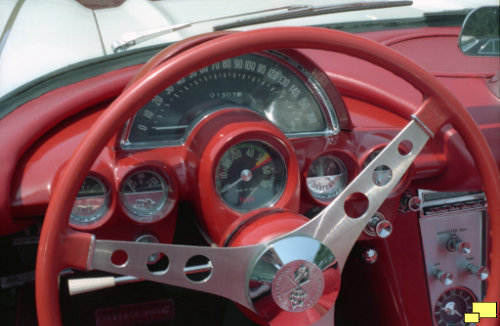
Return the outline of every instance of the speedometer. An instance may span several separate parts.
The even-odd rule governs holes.
[[[323,133],[329,129],[331,124],[326,121],[324,111],[333,112],[332,108],[324,109],[326,95],[320,98],[321,88],[316,81],[304,71],[282,59],[266,54],[248,54],[243,56],[232,58],[213,64],[191,74],[164,90],[136,114],[128,130],[128,136],[124,141],[124,146],[139,147],[163,146],[181,141],[191,126],[197,121],[216,109],[230,106],[251,109],[258,112],[281,129],[287,135],[310,133]]]
[[[246,141],[237,144],[228,149],[221,157],[217,164],[215,172],[215,183],[217,192],[224,202],[230,207],[241,212],[246,212],[255,209],[272,205],[276,201],[278,200],[284,189],[286,184],[286,168],[284,160],[278,152],[273,148],[265,143],[258,141]]]

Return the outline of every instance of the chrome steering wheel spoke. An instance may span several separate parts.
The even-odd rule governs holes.
[[[331,204],[304,226],[271,242],[245,247],[221,248],[103,240],[96,240],[90,252],[90,268],[210,293],[227,298],[257,312],[272,323],[281,317],[277,313],[260,310],[258,302],[263,300],[266,304],[273,300],[285,313],[296,313],[306,310],[302,303],[315,307],[323,293],[322,302],[329,301],[319,309],[325,312],[332,307],[338,292],[341,272],[351,248],[370,219],[400,180],[429,138],[428,134],[415,121],[411,121],[361,173],[346,188]],[[376,170],[382,166],[391,172],[383,178],[379,177]],[[159,268],[151,269],[152,261],[161,259],[167,260]],[[299,293],[314,292],[315,298],[309,293],[309,299],[301,299]],[[295,291],[294,304],[290,305],[289,291]],[[190,261],[201,257],[202,263],[190,265]],[[330,289],[323,288],[325,283],[330,284]],[[192,278],[192,274],[198,274],[198,278]],[[266,300],[268,296],[273,296],[272,300]],[[315,293],[320,288],[320,293]]]
[[[137,278],[209,293],[218,295],[229,299],[251,309],[245,284],[247,276],[249,262],[261,251],[267,246],[260,244],[246,247],[226,248],[219,248],[194,246],[131,242],[125,241],[96,240],[93,246],[90,268],[116,274],[132,276]],[[152,263],[152,257],[156,257],[157,263]],[[191,260],[195,264],[190,264]],[[163,259],[163,263],[159,262]]]
[[[326,246],[333,252],[342,271],[349,252],[362,231],[390,193],[397,185],[416,157],[425,145],[430,136],[413,119],[384,149],[343,191],[337,198],[307,224],[293,232],[293,234],[301,234],[315,238]],[[390,176],[381,180],[376,173],[379,166],[390,171]]]

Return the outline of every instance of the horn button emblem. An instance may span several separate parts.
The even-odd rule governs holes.
[[[272,295],[276,304],[284,310],[292,312],[300,312],[308,309],[315,305],[323,293],[324,285],[324,281],[322,273],[318,266],[310,262],[303,260],[297,260],[289,263],[280,269],[273,280],[272,289]]]
[[[338,264],[330,249],[317,240],[312,238],[301,236],[293,236],[280,239],[270,245],[258,256],[249,272],[248,293],[255,310],[260,316],[269,321],[293,317],[288,315],[293,315],[294,320],[304,319],[309,323],[319,320],[334,304],[340,288],[340,274]]]

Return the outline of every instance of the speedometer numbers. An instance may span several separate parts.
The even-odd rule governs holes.
[[[329,202],[334,198],[345,188],[347,181],[347,170],[342,160],[332,155],[325,155],[319,157],[313,161],[308,170],[306,181],[308,190],[313,197],[321,202]]]
[[[239,212],[247,212],[251,210],[272,205],[279,199],[286,185],[286,166],[282,156],[272,147],[264,142],[256,141],[245,141],[234,145],[224,152],[217,163],[214,176],[217,193],[226,205]]]
[[[331,105],[318,82],[295,64],[271,55],[249,54],[221,61],[192,73],[166,89],[155,97],[142,109],[137,113],[129,126],[128,135],[122,142],[122,146],[136,148],[156,146],[167,146],[180,141],[195,123],[213,111],[228,106],[246,108],[256,111],[273,123],[285,133],[291,136],[300,135],[323,134],[332,130],[337,130],[337,122],[328,122],[324,110],[334,112]]]

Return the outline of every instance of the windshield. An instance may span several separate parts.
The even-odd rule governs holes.
[[[286,12],[292,6],[308,6],[304,1],[271,1],[265,0],[243,1],[207,0],[203,1],[187,0],[164,0],[160,1],[140,0],[109,0],[105,1],[83,0],[69,0],[45,1],[27,0],[23,1],[0,1],[0,28],[2,32],[0,42],[0,97],[25,84],[44,75],[87,60],[114,55],[113,44],[118,41],[128,32],[141,32],[168,26],[184,26],[137,43],[124,50],[131,51],[154,45],[171,43],[194,35],[213,31],[215,26],[230,26],[239,20]],[[442,25],[459,25],[465,14],[474,8],[485,5],[498,5],[498,0],[462,0],[456,1],[415,0],[411,6],[353,11],[331,14],[324,14],[307,17],[281,20],[234,28],[238,30],[274,26],[321,26],[345,30],[353,32],[388,28],[424,26],[431,24]],[[314,7],[352,3],[353,1],[330,1],[312,1]],[[247,16],[241,17],[244,13],[252,13]]]

